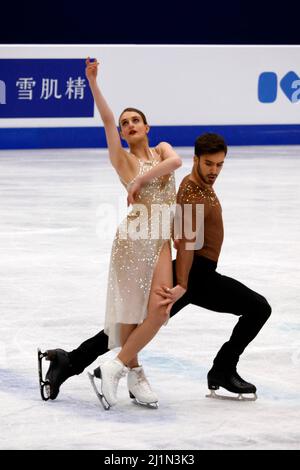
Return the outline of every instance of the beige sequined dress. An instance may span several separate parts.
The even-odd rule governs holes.
[[[105,324],[104,331],[109,337],[108,348],[112,349],[120,346],[120,323],[133,324],[141,324],[147,315],[147,309],[152,279],[155,266],[164,243],[170,243],[172,217],[176,202],[176,194],[174,173],[166,176],[155,178],[143,187],[131,211],[119,226],[113,243],[110,262],[107,293]],[[139,161],[139,175],[143,174],[158,164],[158,160],[152,159],[148,161]],[[122,181],[127,190],[134,180],[127,185]]]

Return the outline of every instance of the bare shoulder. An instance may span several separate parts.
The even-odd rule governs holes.
[[[158,154],[161,160],[163,160],[174,154],[174,150],[172,146],[167,142],[160,142],[155,148],[155,150]]]
[[[174,169],[179,168],[182,164],[181,158],[180,157],[172,146],[167,142],[161,142],[157,145],[156,150],[159,154],[161,160],[172,159],[172,161],[175,165]]]
[[[173,150],[173,147],[167,142],[163,141],[159,143],[155,148],[158,152],[165,152],[169,150]]]

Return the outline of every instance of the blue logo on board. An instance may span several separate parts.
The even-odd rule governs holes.
[[[276,73],[272,72],[264,72],[260,74],[258,81],[258,98],[261,103],[271,103],[275,102],[277,98],[278,88],[278,77]],[[290,71],[285,74],[283,78],[280,80],[279,85],[282,91],[287,98],[291,103],[296,103],[300,101],[300,78],[294,71]]]
[[[85,59],[0,59],[0,118],[14,118],[79,117],[94,117],[94,101],[85,76]]]

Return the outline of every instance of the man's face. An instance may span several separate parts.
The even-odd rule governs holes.
[[[207,184],[213,185],[221,170],[225,159],[225,152],[221,151],[213,154],[204,154],[199,157],[195,157],[196,170],[201,180]]]

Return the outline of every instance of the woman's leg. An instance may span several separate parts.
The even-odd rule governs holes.
[[[166,313],[166,306],[158,306],[162,299],[155,291],[163,285],[172,287],[172,270],[171,251],[169,243],[165,243],[162,248],[154,270],[148,305],[148,314],[143,323],[135,328],[127,339],[120,352],[117,356],[123,364],[128,365],[134,360],[139,352],[156,334],[162,325],[167,321],[168,317]]]
[[[124,346],[128,338],[133,331],[137,326],[136,324],[121,324],[120,327],[120,342],[122,347]],[[134,368],[139,366],[138,361],[138,357],[137,355],[131,359],[126,365],[130,368]]]

